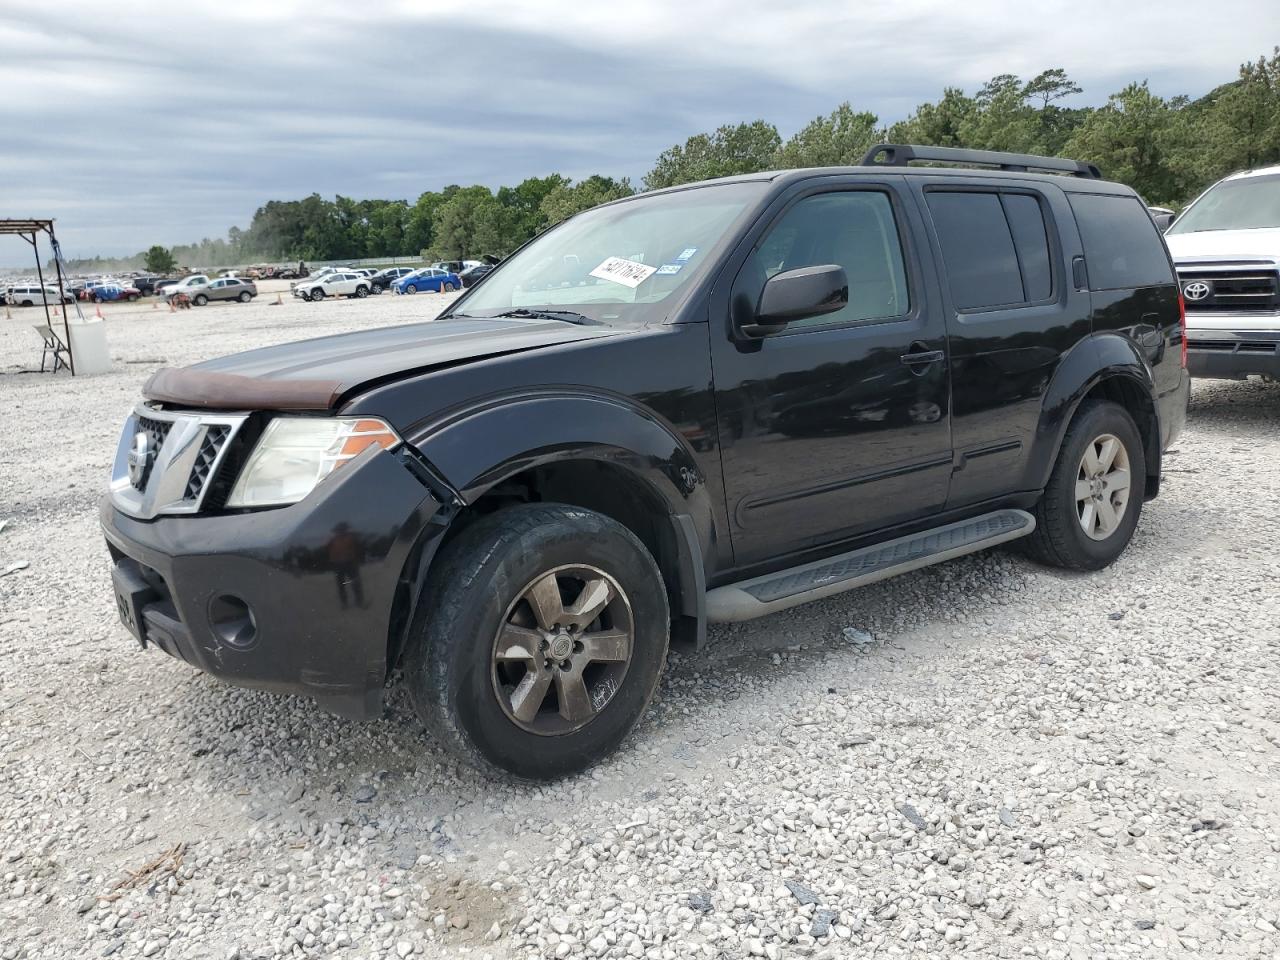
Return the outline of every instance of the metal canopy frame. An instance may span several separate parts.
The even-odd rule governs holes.
[[[59,299],[58,305],[62,310],[65,340],[71,375],[75,376],[75,362],[65,300],[65,288],[61,253],[56,237],[53,219],[0,219],[0,235],[19,235],[31,245],[36,263],[38,280],[41,290],[45,290],[42,267],[38,250],[38,238],[41,233],[46,233],[54,256],[54,265],[56,273]],[[47,296],[42,295],[42,299],[47,325],[53,327]]]

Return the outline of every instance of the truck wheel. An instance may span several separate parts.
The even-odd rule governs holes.
[[[1145,492],[1146,469],[1143,442],[1133,419],[1124,408],[1113,402],[1092,401],[1080,407],[1066,434],[1044,493],[1034,511],[1038,526],[1033,534],[1020,542],[1031,556],[1047,565],[1078,570],[1098,570],[1112,563],[1126,548],[1138,523]]]
[[[414,706],[430,732],[454,754],[479,766],[533,779],[553,779],[585,769],[617,748],[642,715],[655,690],[668,651],[669,613],[661,572],[645,547],[627,528],[600,513],[560,504],[529,504],[498,511],[469,527],[436,558],[422,596],[430,600],[417,617],[405,671]]]

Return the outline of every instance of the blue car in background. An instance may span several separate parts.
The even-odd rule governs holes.
[[[390,288],[400,294],[414,294],[420,292],[451,292],[462,288],[462,282],[456,273],[430,267],[417,270],[393,282]]]

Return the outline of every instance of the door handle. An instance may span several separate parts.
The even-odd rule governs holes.
[[[915,343],[908,353],[901,355],[900,359],[903,364],[913,368],[913,372],[920,373],[924,372],[922,368],[945,359],[945,353],[941,350],[928,350],[924,344]]]

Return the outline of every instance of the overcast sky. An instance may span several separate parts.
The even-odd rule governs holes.
[[[54,216],[68,257],[133,253],[149,245],[188,242],[246,225],[262,202],[308,195],[405,198],[452,183],[498,185],[549,173],[642,177],[660,150],[723,123],[765,118],[785,136],[845,99],[891,123],[953,84],[971,91],[997,72],[1030,75],[1060,65],[1086,89],[1078,102],[1097,104],[1132,79],[1149,78],[1157,93],[1202,95],[1280,38],[1278,0],[1110,0],[834,2],[830,0],[694,0],[602,3],[589,0],[481,0],[471,3],[350,3],[219,0],[161,4],[0,0],[0,216]],[[0,264],[22,263],[26,247],[0,237]]]

